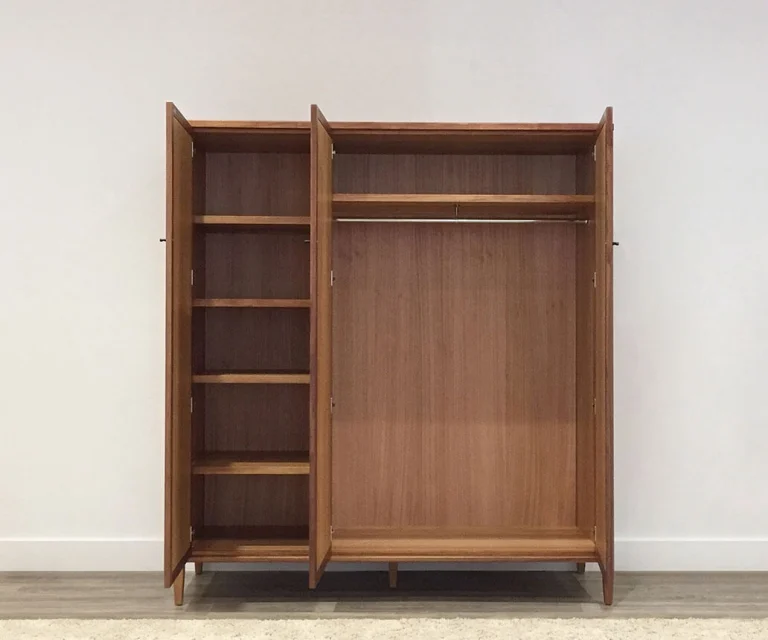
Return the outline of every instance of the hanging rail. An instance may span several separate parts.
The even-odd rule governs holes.
[[[580,224],[588,224],[590,220],[576,219],[519,219],[485,218],[335,218],[335,222],[351,223],[349,222],[400,223],[467,223],[498,224],[536,224],[540,223],[553,224],[561,224],[565,223]]]

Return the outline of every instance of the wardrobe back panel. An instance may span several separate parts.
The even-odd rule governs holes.
[[[309,153],[212,153],[208,152],[205,164],[206,186],[205,193],[206,213],[210,215],[300,216],[309,216]]]
[[[195,298],[286,298],[309,299],[309,233],[305,230],[295,230],[216,232],[198,230],[196,238],[199,248],[195,256]]]
[[[196,363],[195,372],[247,372],[288,371],[309,372],[309,312],[304,309],[196,308],[194,314],[202,317],[200,338],[204,346],[202,361]]]
[[[246,452],[307,451],[309,442],[308,423],[309,400],[307,385],[222,385],[198,385],[195,391],[195,415],[204,416],[203,434],[198,451],[241,451]]]
[[[304,476],[249,476],[241,475],[219,476],[205,476],[204,527],[267,527],[308,526],[308,478]]]
[[[334,346],[333,527],[344,529],[430,527],[556,528],[576,525],[576,436],[576,338],[575,225],[425,225],[402,223],[335,224]]]
[[[576,155],[467,155],[451,154],[429,155],[389,154],[336,154],[334,162],[334,190],[338,193],[446,193],[566,195],[578,193],[576,179]]]

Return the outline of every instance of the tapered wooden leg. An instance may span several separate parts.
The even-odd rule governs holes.
[[[600,567],[602,575],[602,579],[604,602],[605,606],[610,606],[613,604],[614,588],[614,574],[613,567],[607,567],[600,562]]]
[[[175,605],[179,606],[183,605],[184,595],[185,574],[185,570],[183,567],[173,584],[174,600]]]
[[[203,572],[203,563],[201,562],[196,562],[194,563],[195,571],[195,575],[201,575]]]
[[[576,573],[579,574],[584,574],[585,572],[586,563],[581,562],[583,563],[577,563],[576,568]]]
[[[390,562],[388,571],[389,575],[389,588],[397,588],[397,579],[398,563],[394,562]]]

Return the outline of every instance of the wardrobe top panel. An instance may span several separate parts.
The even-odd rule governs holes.
[[[370,123],[340,122],[331,124],[335,151],[345,153],[380,153],[435,154],[441,153],[482,154],[570,154],[592,150],[599,131],[599,124],[473,123]]]
[[[482,154],[570,154],[592,151],[601,125],[594,123],[415,123],[393,122],[332,122],[330,125],[335,151],[342,153],[378,153],[437,154],[441,153]],[[305,121],[191,121],[191,125],[197,142],[204,150],[216,152],[258,152],[267,151],[308,153],[310,144],[310,123]]]
[[[281,152],[310,153],[310,123],[291,121],[190,121],[195,141],[204,151],[229,153],[236,152]]]

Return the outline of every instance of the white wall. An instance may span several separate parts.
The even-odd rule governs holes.
[[[768,569],[768,411],[766,377],[768,350],[768,95],[766,81],[768,2],[755,1],[484,0],[274,1],[224,0],[0,1],[0,305],[0,569],[159,569],[162,560],[164,257],[164,100],[172,99],[190,119],[308,119],[310,102],[317,102],[331,120],[596,121],[607,104],[615,107],[616,303],[616,507],[617,567],[627,569]]]

